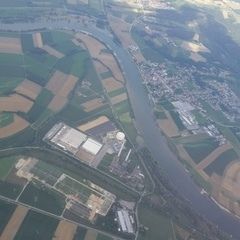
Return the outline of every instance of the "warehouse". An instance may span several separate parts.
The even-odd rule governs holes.
[[[61,148],[72,153],[76,153],[83,142],[86,141],[87,137],[86,135],[79,131],[68,126],[64,124],[63,123],[62,127],[55,135],[50,141],[52,142]]]
[[[134,233],[133,226],[133,222],[134,224],[133,219],[129,214],[127,210],[120,210],[118,211],[117,212],[117,216],[118,222],[120,226],[122,232],[131,233],[131,234]]]
[[[88,138],[84,144],[82,146],[83,149],[90,153],[94,155],[97,155],[100,150],[101,149],[103,145],[100,143],[96,141],[91,138]]]

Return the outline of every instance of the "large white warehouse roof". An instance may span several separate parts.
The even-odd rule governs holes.
[[[82,148],[94,155],[95,155],[99,152],[102,147],[102,144],[96,141],[91,138],[88,138],[86,142],[82,145]]]
[[[66,144],[72,147],[73,148],[77,149],[82,143],[83,142],[87,139],[87,136],[79,131],[76,130],[72,128],[69,128],[63,136],[62,135],[61,141]]]

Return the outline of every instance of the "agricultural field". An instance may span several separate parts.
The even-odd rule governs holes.
[[[94,230],[88,230],[81,227],[80,226],[77,230],[77,232],[75,236],[74,240],[113,240],[113,238],[105,235]]]
[[[184,145],[185,150],[186,150],[195,163],[197,164],[203,160],[205,158],[213,151],[218,147],[218,145],[216,141],[213,140],[215,139],[206,139],[205,141],[194,143],[188,143]]]
[[[137,46],[137,45],[133,38],[131,34],[131,30],[132,24],[128,22],[127,23],[127,18],[123,18],[126,16],[114,16],[114,13],[116,12],[111,12],[112,15],[108,14],[108,20],[111,28],[114,32],[118,38],[121,42],[123,46],[127,49],[130,47],[128,46]],[[145,60],[140,50],[138,50],[133,53],[133,57],[136,61],[138,63],[144,62]],[[129,15],[131,14],[127,14],[131,19],[131,16],[134,20],[135,16],[134,15],[132,16]],[[123,11],[119,11],[120,14]]]
[[[4,229],[11,217],[11,216],[13,213],[16,207],[12,204],[4,202],[5,201],[0,200],[0,220],[1,218],[0,225],[0,237]]]
[[[102,92],[100,82],[97,81],[97,76],[94,77],[95,71],[90,58],[87,52],[79,46],[77,46],[71,41],[75,37],[70,33],[53,31],[51,32],[40,32],[15,34],[7,33],[2,33],[0,37],[0,68],[1,72],[0,85],[0,138],[12,137],[17,139],[17,135],[23,135],[29,131],[28,128],[33,128],[33,131],[41,131],[41,127],[48,121],[61,111],[60,118],[65,116],[65,110],[70,106],[77,106],[78,110],[74,113],[79,121],[82,117],[81,113],[85,111],[85,108],[75,101],[77,94],[74,96],[75,88],[81,89],[81,83],[85,76],[87,77],[86,81],[91,81],[93,92],[97,91]],[[95,109],[87,104],[86,100],[86,115],[95,113]],[[101,111],[106,109],[105,104],[95,108],[101,108]]]
[[[237,154],[233,149],[229,149],[221,154],[215,161],[207,166],[204,170],[208,175],[212,175],[210,174],[215,173],[221,176],[223,175],[224,171],[229,164],[233,161],[236,160],[238,160],[239,156]]]
[[[2,232],[1,239],[3,240],[14,239],[15,236],[23,221],[28,212],[28,208],[23,206],[17,206],[17,207],[12,215],[5,228],[4,229],[3,234]]]
[[[12,123],[14,119],[13,118],[13,113],[7,112],[4,113],[4,112],[0,114],[0,127],[2,128]]]
[[[93,9],[99,12],[104,12],[104,9],[103,0],[88,0],[88,6]]]
[[[172,221],[168,218],[163,216],[159,213],[155,211],[154,210],[144,206],[140,206],[142,207],[139,210],[139,216],[141,220],[141,224],[142,224],[149,229],[145,231],[145,233],[140,234],[139,239],[142,240],[154,240],[158,239],[161,240],[170,239],[174,240],[175,238],[175,232],[174,227]]]
[[[61,221],[60,221],[55,232],[53,240],[73,240],[74,237],[77,230],[77,225],[73,223],[68,222],[64,220],[63,220]]]
[[[11,157],[6,157],[0,158],[0,166],[1,164],[0,173],[0,179],[3,180],[5,179],[13,167],[17,159],[15,156],[9,156]]]
[[[51,189],[37,181],[34,181],[29,183],[22,193],[19,198],[19,201],[35,207],[57,215],[61,215],[62,211],[64,210],[65,204],[65,197],[59,193]]]
[[[0,229],[0,237],[2,240],[17,239],[36,239],[69,240],[86,240],[90,239],[101,240],[113,240],[113,238],[109,237],[102,233],[100,233],[96,230],[89,230],[83,227],[77,225],[77,223],[69,222],[66,220],[59,220],[50,216],[45,215],[36,212],[24,206],[19,205],[15,205],[7,203],[1,200],[0,205],[1,210],[0,213],[1,218]]]
[[[16,199],[17,202],[27,204],[31,206],[59,216],[62,214],[65,216],[65,212],[72,212],[75,214],[73,206],[75,206],[78,197],[80,202],[85,205],[94,206],[93,211],[94,213],[94,208],[98,209],[99,213],[104,215],[111,205],[111,201],[114,201],[115,197],[113,195],[84,177],[77,170],[77,173],[71,171],[61,165],[57,166],[49,164],[44,161],[36,161],[36,159],[22,158],[12,157],[2,158],[3,166],[5,166],[2,177],[5,181],[1,181],[0,188],[0,194],[9,198]],[[25,236],[27,227],[25,227],[29,213],[28,209],[19,208],[15,215],[12,215],[12,220],[8,222],[9,226],[15,226],[15,231],[9,231],[7,226],[4,231],[4,239],[9,239],[9,236],[15,235],[15,239],[25,239],[18,236]],[[53,230],[56,239],[62,239],[58,236],[61,232],[65,232],[65,239],[72,239],[76,232],[77,227],[74,225],[64,224],[60,225]],[[97,232],[93,234],[98,239],[109,239],[104,235],[99,235]],[[113,187],[116,191],[120,191],[117,186]],[[30,234],[36,234],[34,229]],[[34,173],[34,179],[30,179]],[[49,154],[47,158],[52,158]],[[26,166],[24,161],[28,161]],[[17,169],[13,166],[16,164]],[[38,229],[36,231],[43,231]],[[80,204],[79,206],[84,206]]]
[[[119,121],[128,129],[133,141],[137,137],[127,93],[124,85],[125,81],[120,68],[113,54],[103,45],[99,43],[99,60],[107,64],[97,67],[103,70],[101,75],[96,69],[96,65],[91,59],[91,51],[75,45],[73,41],[77,37],[69,33],[52,31],[48,32],[20,33],[10,37],[18,39],[9,42],[16,45],[14,53],[9,53],[7,42],[2,36],[2,46],[0,46],[0,70],[4,68],[2,81],[0,78],[0,99],[3,103],[0,107],[0,137],[7,147],[14,146],[14,142],[22,143],[21,139],[31,144],[39,143],[41,139],[37,137],[54,122],[65,120],[74,126],[78,126],[94,117],[103,116],[113,119],[112,104],[114,108],[114,114],[119,115]],[[115,200],[115,196],[133,200],[138,195],[115,180],[109,181],[108,177],[101,173],[91,174],[92,181],[88,180],[88,171],[92,171],[82,166],[80,170],[83,174],[62,169],[61,162],[58,167],[39,161],[32,169],[31,174],[23,171],[20,166],[22,162],[16,162],[16,158],[7,157],[0,160],[2,162],[0,170],[0,194],[7,197],[28,205],[59,216],[65,214],[65,210],[73,213],[77,208],[86,210],[86,216],[80,210],[80,216],[89,220],[95,220],[95,212],[101,215],[105,215]],[[55,223],[50,223],[51,230],[43,232],[44,225],[35,228],[31,227],[38,217],[31,211],[23,211],[22,217],[23,223],[17,222],[10,223],[16,226],[15,239],[35,238],[37,232],[42,239],[54,238],[59,239],[62,231],[66,234],[65,239],[72,238],[76,231],[76,226],[59,226]],[[97,232],[87,231],[85,239],[108,240],[113,239]],[[44,161],[52,161],[49,153]],[[6,227],[5,239],[10,236]],[[32,230],[28,234],[26,229],[30,226]],[[10,135],[3,135],[6,128]],[[12,78],[12,84],[4,80]],[[113,194],[102,188],[106,186]],[[93,184],[93,182],[99,182],[100,186]],[[92,206],[92,213],[87,207]],[[134,162],[133,168],[137,167]],[[10,131],[9,127],[15,130]],[[14,71],[9,70],[14,67]],[[125,157],[128,152],[124,152]],[[71,166],[70,162],[67,167]],[[34,177],[30,174],[38,176]]]
[[[18,240],[33,239],[52,239],[53,237],[59,221],[58,220],[51,217],[47,216],[31,211],[29,211],[19,229],[16,234],[14,239]]]
[[[179,136],[179,133],[180,131],[176,123],[169,112],[167,111],[162,112],[164,115],[164,117],[156,119],[159,127],[164,134],[169,137],[174,137]]]

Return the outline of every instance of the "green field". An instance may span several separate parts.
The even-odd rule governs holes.
[[[100,75],[101,79],[105,79],[111,77],[113,77],[113,75],[111,71],[107,71],[107,72],[100,73]]]
[[[73,163],[73,159],[72,159],[64,154],[56,152],[48,151],[47,149],[43,149],[39,150],[35,149],[33,150],[24,152],[24,155],[34,157],[48,163],[53,167],[59,168],[62,172],[77,180],[81,182],[84,178],[86,184],[91,181],[101,187],[114,194],[118,197],[127,201],[132,201],[138,199],[138,194],[129,189],[122,185],[118,182],[99,172],[84,164],[78,163],[77,166]]]
[[[162,119],[167,119],[166,113],[163,111],[161,111],[155,110],[154,113],[156,117],[156,118],[161,120]]]
[[[109,154],[107,153],[103,158],[98,166],[99,169],[105,171],[109,172],[108,171],[108,168],[113,160],[114,155]]]
[[[182,119],[181,121],[180,116],[178,112],[174,111],[169,111],[170,114],[178,129],[181,131],[185,130],[186,128],[183,124]]]
[[[24,79],[24,77],[10,77],[12,78],[8,77],[5,77],[1,76],[0,79],[0,95],[6,95],[11,92],[12,92],[12,90],[18,86]]]
[[[88,0],[88,3],[89,7],[94,9],[95,10],[100,11],[98,12],[103,12],[104,10],[103,4],[103,0]]]
[[[20,66],[25,64],[24,63],[23,56],[19,54],[4,53],[0,53],[0,65],[16,65]]]
[[[205,158],[213,151],[218,147],[218,143],[213,139],[206,139],[205,141],[201,141],[196,143],[189,143],[184,145],[185,150],[186,150],[194,162],[197,164],[203,160]]]
[[[16,207],[15,205],[9,203],[3,202],[5,201],[0,200],[0,220],[1,218],[0,225],[0,236],[1,234],[9,220],[14,211]]]
[[[121,114],[119,117],[119,119],[121,123],[123,128],[130,140],[134,143],[136,143],[136,139],[138,135],[137,131],[134,125],[133,120],[131,117],[129,112],[128,112]]]
[[[109,98],[110,97],[114,97],[123,93],[127,91],[126,90],[125,88],[122,88],[109,92],[108,93]]]
[[[19,201],[49,212],[60,216],[65,206],[65,197],[61,194],[57,192],[54,190],[50,189],[44,185],[38,182],[32,182],[28,184],[28,185],[20,196]]]
[[[140,234],[139,238],[137,239],[142,240],[175,240],[174,237],[174,231],[172,227],[171,220],[168,218],[162,216],[161,214],[154,210],[141,205],[141,206],[139,210],[139,217],[141,224],[142,224],[149,229],[144,233],[146,234]]]
[[[37,121],[39,122],[35,124],[37,125],[37,126],[44,122],[47,118],[50,115],[54,113],[46,107],[48,106],[54,95],[53,96],[52,92],[45,88],[44,87],[36,99],[33,106],[27,114],[27,117],[30,122],[33,123]]]
[[[12,156],[8,157],[0,158],[0,179],[3,180],[5,179],[12,168],[16,161],[16,157],[15,156]]]
[[[231,130],[231,128],[227,127],[219,126],[219,129],[221,132],[225,137],[228,141],[230,141],[235,150],[240,157],[240,142],[239,140]]]
[[[195,117],[197,122],[201,125],[204,125],[208,123],[210,121],[204,116],[202,116],[204,115],[197,110],[193,110],[192,112]]]
[[[0,195],[2,195],[9,198],[14,199],[16,199],[20,193],[22,189],[22,186],[15,184],[0,180]]]
[[[182,145],[191,144],[198,144],[200,142],[204,142],[209,140],[210,139],[211,139],[208,134],[204,133],[202,134],[192,135],[188,136],[172,138],[172,141],[176,144],[184,144]]]
[[[5,113],[1,113],[0,116],[0,128],[4,127],[12,123],[14,119],[13,113],[7,112],[3,112]]]
[[[45,182],[46,183],[50,185],[54,185],[54,184],[60,176],[61,176],[62,172],[58,167],[54,166],[40,160],[39,160],[35,166],[31,169],[31,173],[32,173],[37,176],[40,180]]]
[[[80,122],[89,120],[96,117],[100,115],[112,116],[112,113],[110,107],[107,105],[106,105],[95,110],[89,112],[85,112],[83,108],[84,107],[74,105],[71,103],[70,103],[59,113],[60,119],[61,119],[66,123],[75,126],[79,125]]]
[[[162,58],[160,54],[152,48],[140,33],[133,27],[131,33],[132,37],[134,40],[138,45],[141,51],[141,52],[146,60],[149,60],[153,62],[161,62],[162,60]]]
[[[114,239],[110,237],[102,234],[98,234],[96,240],[112,240]]]
[[[15,240],[28,240],[26,239],[33,240],[51,240],[53,237],[58,224],[58,220],[54,218],[47,216],[31,211],[29,211],[23,222],[14,239]]]
[[[32,144],[34,143],[35,136],[35,132],[31,127],[27,127],[27,128],[20,132],[16,133],[16,134],[6,138],[2,139],[0,139],[0,147],[1,149],[5,148],[21,146]]]
[[[78,227],[73,240],[84,240],[85,238],[86,232],[87,234],[87,229],[83,227],[79,226]]]
[[[208,193],[211,193],[212,189],[211,184],[207,181],[200,175],[198,171],[196,171],[190,163],[184,160],[181,160],[184,162],[186,169],[188,169],[189,172],[191,177],[196,184],[201,188],[205,189]]]
[[[114,112],[118,115],[120,115],[130,111],[131,108],[129,103],[128,100],[125,100],[121,102],[116,104],[113,106]]]
[[[163,100],[159,101],[159,105],[163,108],[168,111],[171,111],[175,109],[174,105],[168,100],[166,99],[161,99]]]
[[[238,124],[234,124],[229,121],[222,112],[223,111],[217,111],[210,106],[207,102],[203,101],[201,101],[202,104],[204,109],[207,111],[207,115],[214,121],[218,123],[229,125],[236,125]]]
[[[238,156],[236,152],[232,149],[231,149],[229,150],[228,150],[223,153],[213,162],[206,168],[204,170],[210,177],[213,172],[214,172],[221,176],[223,175],[224,171],[228,164],[232,162],[233,161],[238,159]]]
[[[22,145],[30,142],[32,144],[34,143],[33,139],[37,136],[36,132],[41,134],[41,129],[49,119],[54,118],[57,114],[46,108],[53,98],[53,94],[48,90],[44,88],[55,71],[60,70],[65,73],[74,75],[78,77],[80,82],[86,75],[85,79],[91,83],[91,87],[95,93],[102,93],[102,88],[90,58],[88,52],[77,46],[72,43],[72,34],[60,31],[47,31],[45,32],[41,32],[44,44],[47,44],[66,55],[64,57],[59,59],[49,54],[44,50],[40,48],[35,48],[33,42],[32,34],[27,33],[17,34],[1,32],[0,35],[6,36],[19,37],[21,40],[23,50],[23,54],[0,53],[0,70],[1,74],[0,81],[0,95],[7,95],[14,93],[14,89],[26,78],[42,86],[43,88],[41,92],[34,102],[33,106],[28,113],[19,112],[19,115],[28,121],[33,124],[33,128],[30,127],[8,138],[4,139],[3,144],[0,140],[0,147]],[[69,122],[78,121],[95,113],[86,114],[81,108],[77,101],[75,105],[74,91],[70,94],[69,99],[70,105],[78,106],[78,108],[73,107],[73,112],[67,110],[58,115],[56,119],[69,119]],[[3,127],[12,122],[12,114],[2,113],[0,116],[0,127]],[[106,109],[98,109],[102,111]]]
[[[66,55],[66,56],[59,60],[56,66],[57,69],[67,74],[71,74],[81,79],[83,78],[85,74],[86,64],[88,57],[88,56],[85,50],[81,52],[77,52],[70,55]]]
[[[80,196],[80,200],[84,203],[86,203],[88,200],[91,194],[93,193],[97,195],[99,194],[93,192],[93,190],[92,190],[81,183],[78,182],[67,177],[63,179],[65,180],[59,181],[56,185],[56,189],[57,189],[63,192],[67,195],[78,195]]]

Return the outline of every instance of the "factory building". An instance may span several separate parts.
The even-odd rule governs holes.
[[[134,232],[134,226],[133,228],[134,220],[132,216],[131,216],[127,210],[121,209],[123,210],[118,210],[117,213],[117,218],[120,228],[121,231],[125,233],[133,234]]]

